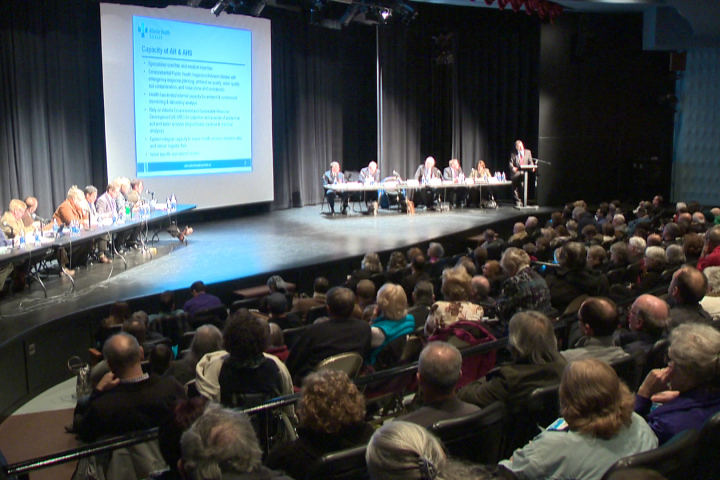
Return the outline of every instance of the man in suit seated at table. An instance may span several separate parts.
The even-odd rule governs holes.
[[[56,209],[53,218],[61,227],[68,226],[74,221],[78,222],[82,228],[87,229],[89,226],[89,213],[84,191],[79,189],[77,186],[73,186],[69,189],[66,200]],[[92,241],[78,242],[76,241],[71,244],[69,256],[65,248],[59,248],[58,259],[63,271],[67,275],[73,275],[75,267],[86,263],[92,245]]]
[[[360,182],[364,184],[380,184],[380,173],[376,161],[371,161],[368,166],[360,170],[359,177]],[[377,213],[378,203],[377,205],[378,197],[378,191],[368,191],[364,193],[364,198],[369,210],[374,214]]]
[[[421,353],[419,359],[417,377],[419,386],[424,396],[423,400],[424,406],[413,412],[398,418],[398,420],[411,422],[425,427],[429,427],[442,420],[464,417],[480,410],[478,406],[461,401],[456,395],[455,387],[461,375],[462,357],[458,349],[449,343],[437,341],[428,343]]]
[[[340,166],[338,162],[332,162],[329,170],[325,172],[322,178],[324,186],[340,184],[346,183],[344,175],[340,170]],[[331,213],[333,216],[335,213],[334,206],[336,193],[333,189],[326,189],[325,196],[330,207]],[[348,200],[348,191],[339,192],[342,200],[342,205],[341,212],[344,216],[347,212]]]
[[[428,186],[432,180],[441,180],[442,178],[440,171],[435,166],[435,160],[433,156],[428,156],[423,164],[418,167],[415,173],[414,177],[423,187],[416,192],[415,199],[416,204],[420,203],[432,209],[434,205],[434,194],[433,189]]]
[[[447,182],[451,182],[455,184],[464,184],[465,180],[465,175],[457,159],[451,159],[448,166],[443,171],[443,180]],[[467,196],[468,187],[454,187],[449,189],[448,194],[448,199],[451,206],[460,207]]]

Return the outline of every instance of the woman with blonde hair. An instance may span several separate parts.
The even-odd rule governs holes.
[[[364,421],[365,413],[365,403],[363,395],[345,373],[340,371],[325,370],[308,375],[304,380],[297,412],[299,423],[297,430],[298,437],[295,441],[281,443],[271,450],[265,462],[269,468],[286,472],[290,477],[300,480],[308,478],[308,473],[314,461],[326,454],[347,449],[366,444],[374,432],[373,428]]]
[[[432,335],[436,331],[450,326],[459,321],[474,321],[478,322],[482,320],[484,312],[482,307],[469,301],[472,291],[471,278],[464,267],[460,265],[450,269],[445,269],[442,274],[442,282],[441,291],[445,300],[436,302],[431,306],[425,327],[426,336]]]
[[[378,290],[376,316],[370,323],[372,336],[371,349],[366,359],[366,363],[374,365],[379,354],[391,343],[397,339],[413,332],[415,328],[415,321],[413,316],[407,314],[407,297],[403,288],[397,284],[387,283]]]
[[[523,448],[516,450],[511,458],[500,463],[504,466],[527,479],[570,478],[581,480],[598,479],[619,459],[658,447],[656,436],[642,417],[633,412],[634,399],[628,388],[607,363],[596,359],[584,359],[572,362],[565,369],[559,391],[561,412],[563,418],[559,419]]]

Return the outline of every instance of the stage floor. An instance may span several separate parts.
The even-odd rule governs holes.
[[[160,293],[165,290],[185,290],[197,279],[212,284],[265,274],[269,276],[278,271],[309,266],[357,256],[374,251],[404,250],[412,245],[455,234],[459,235],[500,222],[513,219],[524,220],[528,215],[547,214],[553,209],[547,208],[525,211],[503,206],[496,210],[472,209],[459,209],[443,212],[419,212],[414,215],[400,214],[396,211],[380,211],[376,217],[363,214],[328,216],[321,213],[319,205],[191,225],[196,232],[188,237],[187,247],[163,232],[154,258],[137,250],[127,255],[128,267],[126,271],[118,258],[112,265],[99,264],[78,270],[75,276],[76,290],[69,293],[70,280],[56,276],[44,280],[49,293],[46,300],[38,284],[21,295],[13,295],[0,302],[0,337],[5,341],[38,325],[83,310],[111,303]],[[179,226],[185,225],[180,217]]]

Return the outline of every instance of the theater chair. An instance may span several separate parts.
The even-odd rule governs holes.
[[[285,343],[288,349],[291,349],[294,344],[297,340],[300,337],[307,327],[308,326],[298,327],[294,328],[286,329],[282,331]]]
[[[318,363],[314,369],[317,372],[324,370],[342,371],[346,373],[350,379],[354,379],[358,374],[363,364],[363,357],[357,353],[353,352],[347,352],[329,357]]]
[[[632,468],[642,467],[659,472],[668,480],[703,479],[709,479],[711,472],[717,472],[717,464],[713,464],[712,468],[703,472],[699,477],[693,476],[689,470],[693,462],[693,456],[692,451],[698,439],[698,432],[692,428],[680,433],[664,445],[653,450],[633,455],[619,460],[603,475],[602,480],[607,480],[612,473]]]
[[[360,446],[354,448],[324,455],[315,461],[311,467],[306,478],[314,480],[366,480],[368,477],[367,466],[365,458],[366,450],[366,446]]]
[[[310,308],[307,313],[305,323],[308,325],[310,325],[316,321],[319,318],[328,316],[327,306],[323,305]]]
[[[707,421],[701,429],[694,450],[693,448],[694,459],[692,463],[691,473],[685,478],[702,478],[708,480],[713,480],[720,479],[720,438],[720,413],[717,413]]]
[[[431,432],[441,439],[449,454],[454,457],[478,464],[495,464],[502,460],[504,437],[508,420],[507,412],[504,402],[494,402],[476,413],[463,417],[445,420],[436,423],[430,428]]]
[[[641,377],[643,380],[652,369],[657,369],[667,367],[667,360],[666,356],[669,348],[669,339],[663,338],[656,342],[648,353],[646,357],[642,375]]]
[[[640,350],[630,355],[611,361],[610,365],[615,370],[619,378],[625,382],[632,393],[636,392],[639,387],[642,380],[643,367],[644,367],[646,355],[642,350]]]
[[[228,314],[227,308],[223,305],[219,305],[219,306],[201,310],[197,312],[190,317],[189,321],[193,329],[196,329],[200,326],[206,324],[213,324],[221,330],[223,330]]]
[[[509,413],[509,420],[506,433],[506,441],[502,458],[510,458],[515,450],[524,446],[542,431],[540,429],[548,426],[559,417],[559,385],[546,387],[535,389],[527,399],[518,406],[517,411]]]
[[[181,313],[177,314],[170,314],[164,315],[154,320],[150,325],[150,330],[158,333],[170,339],[172,346],[180,345],[182,338],[184,334],[193,330],[189,322],[189,315],[185,313]]]

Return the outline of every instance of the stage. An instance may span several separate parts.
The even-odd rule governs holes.
[[[234,298],[231,291],[265,282],[270,275],[281,274],[286,280],[297,284],[300,290],[310,293],[314,277],[322,273],[337,285],[353,269],[360,267],[360,260],[366,252],[379,252],[384,263],[392,251],[437,240],[442,242],[448,251],[459,251],[465,248],[467,238],[491,227],[507,234],[515,221],[523,221],[529,215],[548,216],[552,208],[522,211],[505,205],[497,209],[456,209],[442,212],[421,211],[411,216],[392,210],[381,210],[376,217],[361,213],[331,216],[322,213],[319,205],[222,220],[190,224],[195,230],[185,245],[162,231],[154,256],[137,250],[127,254],[128,269],[117,258],[112,265],[98,264],[77,270],[75,291],[70,292],[70,281],[64,277],[54,276],[44,280],[48,291],[47,300],[37,284],[22,294],[3,299],[0,304],[0,329],[1,347],[0,376],[5,377],[23,366],[15,363],[22,360],[27,370],[27,382],[11,381],[18,387],[25,383],[25,394],[0,394],[0,413],[16,407],[42,389],[66,378],[62,363],[71,355],[85,353],[91,342],[94,325],[107,314],[107,305],[119,300],[129,301],[133,309],[145,309],[152,313],[156,295],[165,290],[175,290],[179,308],[188,297],[188,288],[195,280],[203,280],[228,305]],[[181,215],[177,224],[182,228],[186,223]],[[13,351],[19,358],[4,353]]]

